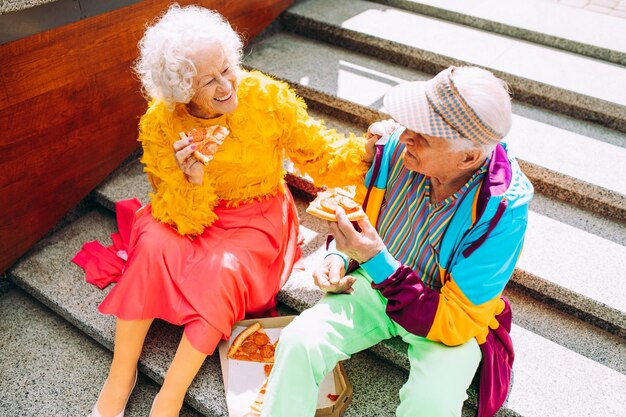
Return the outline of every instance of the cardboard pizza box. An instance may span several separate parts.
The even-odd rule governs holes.
[[[266,377],[263,368],[265,363],[232,360],[228,359],[227,353],[231,343],[239,333],[252,324],[259,322],[274,344],[278,338],[281,330],[297,316],[285,316],[281,317],[245,320],[235,323],[230,339],[219,343],[219,354],[228,409],[230,417],[259,416],[250,407],[256,398]],[[318,406],[315,417],[342,417],[352,399],[352,387],[343,366],[340,362],[332,372],[327,375],[320,385],[320,389],[318,397]],[[333,401],[332,396],[338,396]]]

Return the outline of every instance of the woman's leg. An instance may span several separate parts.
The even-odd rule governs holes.
[[[351,294],[327,294],[313,307],[305,311],[284,329],[281,333],[275,358],[275,365],[271,373],[261,415],[265,417],[313,417],[317,402],[319,385],[327,373],[333,369],[338,361],[346,359],[355,353],[393,336],[390,332],[394,327],[385,312],[386,302],[379,292],[372,289],[368,279],[358,274],[359,270],[352,274],[358,276]]]
[[[104,417],[115,416],[121,412],[124,407],[132,388],[136,373],[137,365],[147,333],[153,320],[152,319],[142,320],[125,320],[117,319],[114,349],[114,354],[108,377],[100,395],[97,407],[100,414]]]
[[[208,354],[198,350],[192,345],[187,337],[186,333],[184,333],[174,358],[168,370],[161,388],[156,399],[152,413],[150,417],[176,417],[182,407],[185,395],[189,387],[199,370]],[[219,338],[215,343],[219,343]]]
[[[417,336],[405,333],[402,339],[409,344],[408,353],[410,364],[409,379],[400,391],[400,404],[397,410],[397,417],[460,417],[463,404],[467,397],[467,390],[479,365],[482,356],[479,346],[474,338],[462,345],[452,347]]]

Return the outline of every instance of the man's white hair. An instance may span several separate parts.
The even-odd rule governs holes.
[[[168,108],[172,109],[176,103],[188,103],[195,93],[192,82],[197,70],[189,57],[199,49],[213,43],[219,43],[231,65],[238,66],[241,60],[243,44],[242,40],[220,13],[197,6],[181,7],[174,3],[153,25],[149,26],[139,44],[140,53],[133,69],[141,80],[144,96],[165,102]]]
[[[509,133],[512,125],[512,115],[510,93],[506,82],[496,77],[489,71],[476,67],[460,67],[455,69],[453,77],[454,84],[468,104],[474,110],[481,120],[497,132],[505,136]],[[480,149],[483,154],[490,155],[496,144],[483,145],[466,139],[452,141],[457,149]]]

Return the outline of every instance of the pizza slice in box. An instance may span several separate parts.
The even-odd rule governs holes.
[[[260,323],[256,322],[240,333],[233,341],[226,356],[231,359],[256,362],[270,363],[274,363],[274,356],[275,346],[262,328]]]
[[[349,189],[339,188],[332,188],[325,191],[319,192],[314,200],[310,204],[306,210],[306,212],[319,218],[330,221],[337,221],[336,212],[337,205],[345,211],[348,220],[353,221],[360,220],[365,217],[365,213],[359,204],[354,201],[354,191]]]
[[[207,165],[213,158],[213,156],[230,132],[227,128],[220,125],[215,125],[204,128],[195,128],[185,134],[181,133],[181,139],[188,138],[192,138],[197,147],[193,154],[196,159],[205,165]]]

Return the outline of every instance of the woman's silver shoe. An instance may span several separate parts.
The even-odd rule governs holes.
[[[127,399],[121,412],[114,417],[124,417],[126,406],[131,395],[136,385],[138,377],[138,371],[136,370],[135,378]],[[103,386],[98,397],[98,399],[91,412],[87,417],[102,417],[97,408],[102,392]],[[105,382],[104,386],[105,384],[106,386],[106,380]]]

